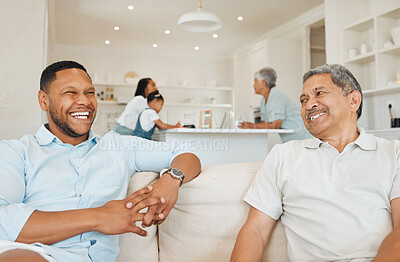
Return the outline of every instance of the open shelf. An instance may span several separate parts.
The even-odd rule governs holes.
[[[167,106],[184,107],[196,107],[213,108],[230,108],[233,106],[230,104],[213,104],[207,103],[209,104],[199,103],[167,103],[163,106]]]
[[[107,105],[105,104],[112,105],[116,105],[117,103],[117,101],[113,100],[115,101],[109,101],[101,100],[97,100],[98,105],[99,104],[102,104]]]
[[[194,90],[206,90],[223,91],[232,91],[232,87],[228,87],[210,86],[188,86],[170,85],[161,85],[157,87],[162,90],[163,89],[175,89]]]
[[[195,86],[189,85],[191,86],[171,85],[158,85],[159,90],[160,89],[175,89],[196,90],[206,90],[227,91],[232,91],[232,87],[218,86]],[[136,88],[137,86],[136,84],[122,83],[102,82],[94,82],[93,85],[96,86],[117,87],[132,87]]]
[[[388,87],[375,89],[367,90],[363,91],[363,94],[366,96],[372,95],[385,94],[397,92],[400,92],[400,84],[392,87]]]
[[[358,55],[355,57],[347,60],[343,63],[358,63],[362,64],[364,63],[368,63],[374,60],[374,52],[371,52],[371,51],[363,55]]]
[[[93,82],[94,87],[95,86],[99,86],[114,87],[131,87],[136,88],[137,86],[137,84],[121,83],[104,82]]]
[[[369,17],[355,22],[348,26],[343,29],[344,30],[354,31],[358,31],[361,32],[366,31],[372,28],[373,26],[373,17]]]
[[[377,52],[380,54],[398,55],[400,55],[400,45],[394,45],[394,46],[386,48],[381,49]]]

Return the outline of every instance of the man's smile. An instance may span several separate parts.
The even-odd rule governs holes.
[[[312,121],[326,114],[326,110],[319,109],[315,109],[313,110],[309,110],[306,115],[306,120],[308,121]]]
[[[85,111],[81,112],[74,112],[70,113],[71,116],[77,119],[88,119],[88,118],[90,114],[90,112],[88,111]]]

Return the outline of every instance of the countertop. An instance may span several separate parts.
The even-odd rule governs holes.
[[[234,129],[214,129],[216,128],[211,129],[189,128],[174,128],[176,129],[159,130],[160,133],[211,133],[226,134],[224,133],[232,134],[236,134],[234,133],[241,134],[263,133],[265,134],[272,133],[292,133],[295,131],[291,129],[238,129],[240,128]]]

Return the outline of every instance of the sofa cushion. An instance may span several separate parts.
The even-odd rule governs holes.
[[[147,237],[142,237],[132,233],[124,234],[120,235],[119,242],[120,252],[116,260],[118,262],[145,262],[158,262],[158,255],[157,232],[157,226],[153,226],[145,230],[149,232]],[[138,190],[148,185],[153,183],[158,177],[159,173],[149,172],[139,172],[134,174],[130,180],[127,195],[129,195]]]
[[[205,167],[197,178],[181,187],[178,200],[174,208],[165,222],[159,226],[159,237],[160,261],[164,262],[177,261],[185,261],[198,262],[211,261],[215,262],[222,261],[229,261],[232,250],[238,233],[247,218],[250,206],[242,200],[245,195],[257,172],[261,167],[262,163],[244,163]],[[264,257],[270,256],[277,257],[277,260],[269,258],[270,261],[287,261],[285,235],[279,223],[271,238],[278,238],[278,242],[274,241],[268,245],[273,249],[266,249]]]

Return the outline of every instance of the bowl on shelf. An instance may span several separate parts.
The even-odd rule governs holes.
[[[393,40],[394,44],[396,45],[400,45],[400,26],[396,27],[395,27],[391,29],[391,33]]]

